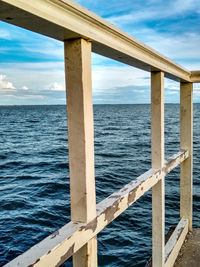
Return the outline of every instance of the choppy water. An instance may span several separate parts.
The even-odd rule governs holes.
[[[13,106],[8,107],[0,107],[0,230],[0,267],[65,224],[70,220],[69,179],[66,110],[65,106]],[[97,203],[150,168],[150,105],[95,105],[94,109],[95,129],[95,157]],[[151,253],[151,191],[133,205],[98,235],[98,256],[99,266],[144,266]],[[194,226],[199,227],[200,195],[200,118],[200,105],[195,103],[194,108]],[[166,177],[166,232],[170,225],[178,223],[179,214],[179,167]],[[179,105],[165,105],[165,115],[166,157],[179,150]],[[71,266],[70,260],[62,266]]]

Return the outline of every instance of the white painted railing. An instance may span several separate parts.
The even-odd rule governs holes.
[[[72,221],[6,265],[11,267],[46,266],[58,266],[73,255],[73,263],[75,267],[89,266],[93,267],[97,266],[97,243],[96,238],[97,234],[145,193],[152,188],[152,267],[173,266],[182,244],[188,231],[192,229],[192,120],[193,113],[192,108],[192,82],[200,82],[200,71],[188,71],[115,27],[101,18],[70,0],[37,0],[33,1],[21,0],[0,0],[0,19],[42,34],[64,41],[65,49],[67,106],[70,178],[71,216]],[[152,157],[152,168],[115,193],[96,205],[94,169],[94,136],[92,94],[91,69],[91,55],[92,51],[135,67],[151,72],[151,107]],[[165,162],[164,158],[164,76],[180,82],[180,151]],[[180,181],[181,179],[180,221],[166,245],[164,233],[165,205],[164,201],[165,191],[164,185],[165,175],[180,164],[181,166]]]

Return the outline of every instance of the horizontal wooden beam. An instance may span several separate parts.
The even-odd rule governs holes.
[[[182,162],[189,157],[189,153],[188,150],[180,150],[178,153],[174,154],[169,158],[165,161],[164,169],[164,173],[167,174],[170,172]]]
[[[196,83],[200,83],[200,71],[191,71],[191,82]]]
[[[138,68],[148,71],[164,71],[166,77],[179,81],[185,81],[190,82],[191,72],[183,68],[182,67],[134,38],[105,20],[74,2],[70,0],[36,0],[32,1],[22,0],[0,0],[0,20],[22,27],[27,29],[53,38],[61,41],[78,38],[83,38],[91,40],[93,52]]]
[[[102,201],[97,206],[97,217],[88,223],[70,222],[54,233],[43,240],[21,255],[16,258],[5,266],[8,267],[14,267],[18,266],[22,267],[35,266],[49,266],[47,267],[59,266],[83,246],[87,242],[98,234],[98,233],[123,212],[138,199],[154,186],[163,176],[163,171],[166,175],[166,170],[168,171],[177,166],[181,162],[185,160],[188,154],[187,151],[181,151],[165,162],[165,166],[162,171],[158,169],[151,169],[132,181],[121,189]]]
[[[175,262],[182,245],[188,232],[188,220],[182,218],[172,234],[167,243],[165,247],[165,263],[164,267],[169,267],[173,266]]]

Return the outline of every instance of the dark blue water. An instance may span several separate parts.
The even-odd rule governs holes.
[[[65,224],[70,221],[69,176],[67,135],[66,106],[11,106],[9,107],[0,107],[0,231],[0,266],[11,260]],[[97,203],[150,168],[151,163],[150,144],[150,105],[95,105],[94,109],[95,129],[95,159]],[[99,266],[144,266],[151,254],[151,192],[148,192],[106,228],[98,236],[98,256]],[[195,103],[194,108],[194,226],[199,228],[200,194],[200,118],[200,105]],[[179,167],[166,177],[166,231],[179,220]],[[179,150],[179,105],[165,105],[165,133],[166,157]],[[62,266],[71,266],[71,262],[69,261]]]

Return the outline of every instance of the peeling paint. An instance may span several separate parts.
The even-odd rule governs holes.
[[[186,159],[188,158],[188,151],[186,150],[183,150],[179,151],[179,152],[175,154],[171,157],[165,162],[165,166],[163,167],[162,172],[163,170],[165,174],[167,174],[181,163]]]
[[[58,267],[64,262],[71,256],[74,254],[74,248],[75,244],[73,244],[63,256],[61,256],[60,260],[57,265],[54,266],[57,267]]]
[[[87,225],[85,226],[80,227],[80,230],[78,231],[86,230],[84,231],[88,230],[92,230],[94,233],[97,227],[97,216],[96,218],[91,221],[92,222],[87,223]]]
[[[58,234],[59,236],[59,231],[58,230],[56,231],[51,235],[51,239],[55,238]]]
[[[124,192],[128,190],[128,188],[124,187],[125,188],[121,189],[121,192]]]
[[[97,218],[96,218],[94,219],[89,223],[86,225],[85,230],[92,230],[94,233],[97,227]]]
[[[128,196],[128,205],[129,205],[133,202],[135,201],[136,193],[135,189],[134,191],[130,192]]]
[[[133,180],[133,182],[132,180],[130,184],[132,185],[137,183],[137,180]]]
[[[118,195],[114,194],[110,196],[109,197],[109,198],[113,198],[113,199],[121,197],[121,195]]]
[[[28,266],[29,267],[35,267],[33,266],[41,260],[39,259],[37,259],[34,263]]]
[[[105,215],[105,221],[109,222],[114,221],[112,220],[116,217],[114,216],[115,214],[119,209],[119,203],[115,203],[114,205],[107,208],[104,213]]]
[[[186,219],[181,219],[179,223],[171,235],[166,245],[165,252],[165,262],[167,261],[171,254],[177,244],[177,243],[181,236],[185,228],[186,229],[188,226],[188,220]]]

